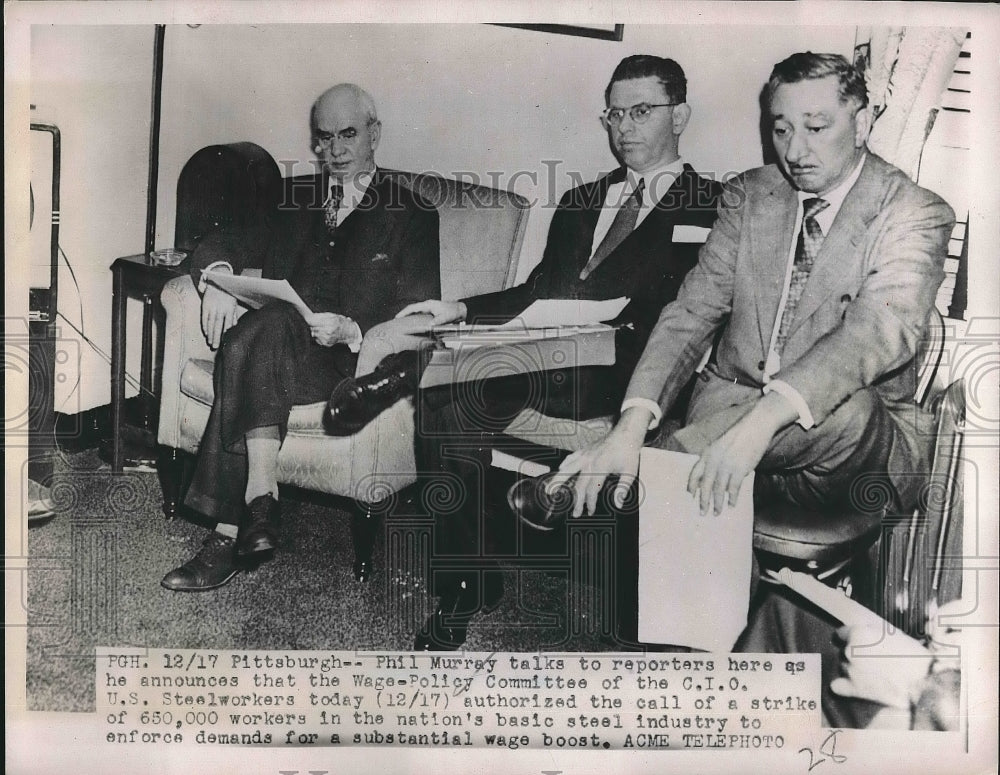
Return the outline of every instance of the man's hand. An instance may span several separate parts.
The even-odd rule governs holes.
[[[236,323],[237,317],[237,300],[229,294],[214,286],[208,285],[205,289],[201,303],[201,325],[203,333],[209,346],[214,350],[218,349],[224,333]]]
[[[420,314],[429,314],[433,316],[430,325],[435,326],[464,320],[467,315],[467,306],[461,301],[426,300],[421,302],[410,304],[403,308],[395,317],[400,318],[406,316]]]
[[[777,392],[771,392],[761,397],[752,410],[704,450],[692,470],[688,482],[688,492],[699,499],[700,511],[704,515],[714,503],[714,514],[720,514],[727,502],[735,507],[744,478],[756,468],[777,432],[797,419],[797,414],[789,402]]]
[[[335,313],[327,312],[323,313],[315,313],[307,319],[313,339],[321,346],[328,347],[341,343],[349,343],[355,334],[354,321],[349,317]]]
[[[854,627],[841,627],[837,632],[844,645],[840,666],[843,675],[832,680],[830,690],[841,696],[868,700],[892,707],[909,710],[918,698],[921,685],[928,674],[934,655],[919,642],[900,631],[890,631],[884,628]]]
[[[630,408],[625,411],[616,426],[602,442],[569,455],[559,467],[559,472],[548,482],[547,491],[551,493],[575,477],[573,517],[581,517],[585,506],[591,515],[596,511],[598,496],[605,480],[610,475],[619,475],[619,481],[613,494],[613,502],[617,509],[621,507],[628,492],[637,477],[640,451],[651,419],[651,413],[641,408]]]

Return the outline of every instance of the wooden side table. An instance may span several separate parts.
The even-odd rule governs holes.
[[[161,291],[166,282],[187,273],[187,261],[172,267],[155,264],[144,254],[119,257],[111,266],[113,277],[111,375],[111,465],[114,472],[122,472],[125,456],[124,420],[125,398],[126,306],[128,296],[143,300],[143,310],[140,385],[140,398],[143,408],[143,420],[147,430],[154,413],[153,366],[153,351],[152,332],[154,304],[158,305]]]

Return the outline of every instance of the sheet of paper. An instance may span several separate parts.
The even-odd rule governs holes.
[[[736,507],[726,507],[720,515],[698,513],[698,502],[687,491],[687,478],[697,459],[694,455],[644,448],[641,452],[639,473],[642,489],[639,518],[638,633],[640,641],[684,646],[727,653],[746,624],[752,559],[753,508],[752,503],[753,475],[744,480]]]
[[[446,348],[453,349],[487,346],[494,346],[546,339],[564,339],[583,334],[592,334],[613,331],[613,327],[600,323],[587,325],[534,328],[511,328],[505,327],[480,328],[472,326],[441,337],[440,341]],[[438,334],[443,333],[435,329]]]
[[[285,301],[293,304],[304,318],[313,314],[311,310],[286,280],[263,279],[251,276],[210,271],[203,274],[207,282],[229,293],[250,308],[256,309],[271,301]]]
[[[584,325],[608,321],[616,318],[630,301],[626,296],[615,299],[602,301],[561,299],[540,299],[535,301],[519,315],[501,326],[501,328],[529,328]]]

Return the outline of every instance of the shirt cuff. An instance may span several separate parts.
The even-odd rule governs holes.
[[[205,273],[222,267],[228,268],[230,273],[234,273],[232,265],[226,261],[220,260],[211,263],[202,270],[199,278],[198,289],[199,293],[204,294],[206,287]]]
[[[359,353],[363,339],[363,335],[359,325],[355,321],[351,321],[351,325],[353,326],[353,332],[349,339],[345,342],[352,353]]]
[[[798,414],[797,423],[806,431],[815,425],[814,419],[807,404],[799,392],[789,384],[779,379],[775,379],[764,385],[761,392],[765,394],[773,391],[778,393],[788,400]]]
[[[639,397],[634,397],[625,400],[620,408],[623,414],[628,408],[639,408],[647,410],[652,414],[652,418],[648,427],[648,431],[654,429],[660,424],[662,417],[662,411],[657,403],[648,399]]]

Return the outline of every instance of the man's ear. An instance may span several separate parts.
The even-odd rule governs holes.
[[[682,103],[675,106],[673,110],[672,123],[672,131],[675,136],[681,136],[686,127],[691,115],[691,107],[686,103]]]
[[[855,129],[855,147],[858,148],[864,147],[867,142],[870,133],[872,112],[870,107],[866,107],[858,110],[854,115]]]
[[[381,121],[376,121],[370,126],[371,146],[372,153],[376,150],[380,142],[381,132]]]

